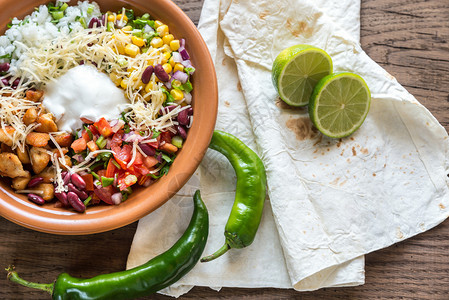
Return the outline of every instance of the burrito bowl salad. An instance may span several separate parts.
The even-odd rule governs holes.
[[[116,205],[127,199],[136,185],[148,186],[166,174],[186,138],[193,119],[191,75],[195,72],[185,47],[185,40],[174,37],[167,25],[146,15],[135,16],[133,10],[124,8],[116,12],[101,12],[97,3],[85,1],[71,7],[64,1],[57,1],[37,8],[22,20],[12,19],[4,35],[0,37],[0,175],[11,180],[11,185],[16,193],[26,194],[29,200],[39,205],[53,201],[55,206],[83,213],[88,206],[102,204]]]

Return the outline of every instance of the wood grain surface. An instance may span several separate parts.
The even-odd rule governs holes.
[[[362,0],[361,19],[361,43],[366,52],[392,75],[423,103],[448,130],[449,126],[449,0]],[[366,255],[366,284],[358,287],[325,289],[313,292],[301,293],[291,290],[269,289],[248,289],[224,288],[219,293],[206,288],[195,288],[185,295],[181,299],[335,299],[449,299],[449,222],[447,221],[432,230],[383,250]],[[87,277],[124,269],[128,253],[137,223],[110,232],[86,236],[57,236],[32,231],[0,218],[0,267],[13,263],[26,279],[50,283],[60,272],[66,271],[75,276]],[[0,299],[49,299],[48,295],[6,282],[5,276],[0,276]],[[189,16],[194,22],[198,22],[202,4],[202,0],[177,0],[176,2]],[[153,295],[146,299],[171,299],[160,295]]]

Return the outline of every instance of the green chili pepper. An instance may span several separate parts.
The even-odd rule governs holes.
[[[211,255],[202,258],[200,262],[207,262],[217,258],[225,253],[232,248],[243,248],[249,245],[253,242],[261,220],[266,193],[266,176],[264,166],[258,155],[236,137],[230,134],[215,130],[209,147],[221,153],[227,157],[236,172],[237,178],[237,183],[234,204],[225,228],[225,244],[217,251]]]
[[[61,273],[53,284],[42,284],[29,282],[19,277],[12,267],[7,268],[8,278],[12,281],[25,286],[46,291],[52,294],[52,298],[57,300],[70,299],[130,299],[144,296],[158,291],[174,283],[190,271],[197,263],[204,249],[208,234],[208,212],[200,196],[200,192],[196,191],[193,198],[194,202],[194,211],[190,222],[186,230],[179,240],[167,251],[142,265],[125,271],[101,275],[88,279],[80,279],[72,277],[66,273]]]
[[[101,183],[103,187],[106,187],[112,184],[113,184],[114,180],[114,178],[112,178],[101,176]]]
[[[100,136],[96,141],[97,146],[101,149],[102,149],[106,146],[107,142],[107,138],[106,140],[101,134]]]

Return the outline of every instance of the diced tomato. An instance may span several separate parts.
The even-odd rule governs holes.
[[[94,125],[97,129],[99,133],[105,137],[108,137],[113,134],[112,128],[109,123],[105,118],[101,118],[96,122],[95,121]]]
[[[102,177],[101,176],[107,177],[106,174],[106,170],[102,169],[96,172],[98,175],[98,176]]]
[[[123,131],[118,131],[118,132],[114,134],[112,138],[110,143],[111,147],[120,147],[122,145],[122,141]]]
[[[135,159],[133,163],[133,165],[141,165],[143,164],[143,160],[144,158],[142,154],[140,152],[136,150],[136,155]]]
[[[178,148],[172,144],[170,143],[166,143],[164,144],[159,148],[163,151],[169,153],[176,153],[178,150]]]
[[[71,144],[71,147],[74,151],[75,153],[79,153],[85,150],[87,146],[86,140],[84,138],[80,138],[76,140]]]
[[[91,201],[92,204],[98,204],[102,201],[100,199],[95,193],[91,193],[92,200]]]
[[[160,135],[161,139],[161,142],[170,143],[171,143],[171,141],[174,135],[172,132],[168,131],[164,132],[163,131]]]
[[[114,159],[111,158],[108,163],[106,171],[106,177],[113,178],[115,174],[118,169],[113,162],[114,162]]]
[[[91,131],[93,135],[100,135],[99,131],[97,129],[94,125],[89,125],[88,127],[90,131]]]
[[[94,189],[93,180],[93,178],[92,174],[88,174],[80,176],[82,177],[86,184],[86,188],[84,188],[88,191],[93,191]]]
[[[103,187],[94,190],[95,195],[98,196],[99,199],[108,204],[114,204],[111,197],[114,192],[114,188],[111,186],[107,186],[109,187]]]
[[[94,122],[86,118],[82,117],[80,119],[83,123],[88,124],[93,124]]]
[[[156,149],[158,149],[160,144],[160,136],[158,136],[156,140],[158,141],[146,143],[148,145]]]
[[[157,164],[158,164],[159,161],[154,157],[152,156],[148,156],[144,158],[144,164],[147,168],[151,168]]]
[[[124,145],[121,149],[118,147],[111,148],[114,153],[114,157],[121,167],[126,170],[127,169],[127,165],[129,162],[132,156],[132,148],[131,146],[127,144],[128,145]]]
[[[93,151],[99,150],[99,148],[97,144],[92,140],[87,142],[87,147],[88,147],[90,152],[95,152]]]
[[[83,130],[82,133],[82,138],[85,139],[86,143],[87,142],[91,141],[91,137],[90,139],[89,135],[86,130]]]
[[[136,183],[138,179],[136,175],[132,174],[129,174],[129,172],[124,173],[124,174],[119,176],[117,181],[120,191],[122,191]]]
[[[149,173],[149,169],[144,165],[140,164],[142,165],[134,165],[133,163],[133,165],[135,172],[136,172],[141,175],[147,175]]]

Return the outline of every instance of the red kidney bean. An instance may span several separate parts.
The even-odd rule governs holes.
[[[68,186],[68,191],[71,192],[75,193],[77,196],[83,200],[87,199],[88,197],[87,193],[83,191],[78,190],[72,183],[70,183],[66,186]]]
[[[140,143],[138,144],[140,148],[146,155],[150,156],[154,156],[156,152],[154,148],[144,143]]]
[[[63,178],[64,185],[67,185],[70,181],[71,177],[70,173],[67,172]]]
[[[98,18],[94,17],[90,20],[88,27],[89,28],[93,28],[94,26],[95,25],[97,26],[95,27],[99,27],[101,26],[101,22]]]
[[[177,120],[181,125],[188,125],[189,123],[189,118],[188,113],[186,109],[184,109],[178,113]]]
[[[145,84],[147,84],[149,82],[154,71],[154,67],[152,66],[148,66],[144,71],[142,74],[141,81]]]
[[[32,188],[34,187],[43,181],[45,179],[42,177],[38,177],[31,179],[28,184],[27,186],[28,188]]]
[[[190,115],[193,115],[193,109],[194,108],[190,107],[187,109],[188,115],[192,116]]]
[[[69,204],[67,198],[67,194],[64,192],[55,192],[55,196],[63,205],[64,206],[68,206]]]
[[[45,202],[42,197],[39,196],[34,194],[29,194],[27,195],[29,200],[39,205],[43,205]]]
[[[187,137],[187,133],[185,128],[183,127],[185,126],[180,125],[176,126],[176,127],[178,135],[182,137],[185,140]]]
[[[12,85],[13,87],[17,87],[18,86],[20,82],[20,78],[16,78],[13,82]]]
[[[9,71],[10,67],[10,64],[6,62],[4,63],[0,63],[0,72],[5,72]]]
[[[84,212],[86,208],[84,204],[77,195],[73,192],[68,192],[67,197],[67,199],[71,206],[78,212]]]
[[[163,82],[168,82],[170,78],[168,74],[165,71],[161,64],[157,64],[154,68],[154,72],[158,79],[162,81]]]
[[[86,188],[86,184],[84,180],[81,176],[76,173],[75,173],[71,175],[71,181],[78,189],[82,190]]]
[[[108,14],[103,14],[101,20],[101,24],[103,27],[106,23],[106,15]]]
[[[5,78],[1,79],[1,80],[4,86],[9,86],[9,80]]]
[[[176,105],[171,105],[163,107],[159,110],[161,111],[158,113],[162,115],[167,113],[173,110],[178,106]]]

